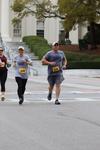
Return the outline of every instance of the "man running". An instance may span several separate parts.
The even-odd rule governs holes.
[[[64,52],[59,50],[59,44],[58,42],[54,42],[52,45],[52,50],[48,52],[44,55],[42,60],[42,64],[47,65],[48,65],[48,77],[49,89],[48,98],[47,96],[48,100],[51,100],[52,98],[52,92],[55,84],[56,89],[55,87],[56,91],[55,90],[56,94],[55,104],[58,105],[60,104],[59,99],[58,101],[61,89],[61,84],[64,79],[63,74],[63,69],[66,68],[67,62],[67,60],[64,54]]]

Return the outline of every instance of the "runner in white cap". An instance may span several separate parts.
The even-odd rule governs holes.
[[[32,65],[32,62],[28,56],[24,54],[25,52],[24,48],[23,46],[19,46],[18,49],[18,53],[20,53],[16,56],[15,56],[14,60],[15,74],[15,79],[17,83],[18,87],[17,93],[19,98],[19,104],[22,104],[24,100],[24,94],[25,90],[28,77],[29,73],[29,69],[28,65]]]

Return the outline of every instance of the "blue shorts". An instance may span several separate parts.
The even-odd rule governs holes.
[[[54,86],[54,84],[61,84],[64,79],[63,75],[49,75],[48,77],[48,81],[51,86]]]

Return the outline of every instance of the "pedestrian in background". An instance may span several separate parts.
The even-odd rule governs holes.
[[[19,104],[22,104],[24,100],[24,95],[26,87],[27,79],[28,81],[29,69],[29,65],[32,65],[32,62],[30,58],[26,55],[25,56],[25,52],[24,47],[20,46],[19,48],[18,46],[18,54],[19,55],[15,56],[14,61],[14,65],[13,65],[15,68],[15,79],[17,83],[18,87],[17,92],[19,99]]]
[[[2,47],[0,47],[0,77],[1,91],[1,100],[4,101],[5,99],[5,85],[7,78],[7,74],[8,68],[7,70],[7,65],[8,61],[7,63],[7,58],[4,54],[3,51],[4,51]]]
[[[52,98],[52,92],[55,84],[56,95],[55,104],[59,105],[60,104],[59,99],[59,97],[61,89],[61,84],[64,79],[63,74],[63,69],[66,68],[67,62],[67,60],[65,56],[63,51],[59,50],[59,44],[58,42],[54,42],[52,45],[52,50],[48,52],[44,55],[42,60],[42,64],[47,65],[48,65],[48,77],[49,89],[48,87],[49,91],[47,99],[48,97],[48,100],[51,100]]]

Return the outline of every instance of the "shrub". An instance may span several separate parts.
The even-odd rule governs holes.
[[[91,58],[88,54],[78,53],[79,52],[75,53],[77,52],[65,52],[66,57],[68,61],[81,61],[90,60]]]
[[[24,38],[23,36],[23,41],[30,47],[31,51],[32,52],[39,57],[40,60],[46,52],[50,49],[50,45],[49,47],[47,40],[44,39],[44,38],[36,36],[25,36]]]
[[[69,61],[68,64],[67,68],[70,69],[100,69],[100,62],[96,62],[95,60],[95,62],[89,61],[80,61],[82,62],[78,61]]]
[[[80,53],[72,52],[66,52],[65,54],[68,61],[68,65],[67,68],[70,69],[99,69],[100,67],[100,56],[96,55],[92,55]]]
[[[100,67],[100,56],[96,55],[92,55],[84,53],[78,52],[72,52],[66,51],[65,54],[68,61],[68,65],[67,68],[70,69],[99,69]],[[33,53],[39,57],[40,60],[46,52],[51,48],[49,44],[48,46],[47,40],[43,39],[45,38],[34,36],[25,36],[27,37],[23,37],[23,41],[28,45]]]

